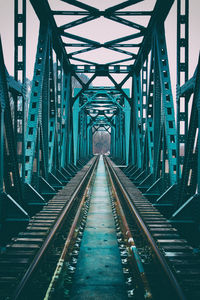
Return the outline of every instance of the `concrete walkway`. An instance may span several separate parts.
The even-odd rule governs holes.
[[[91,200],[86,227],[84,232],[78,259],[77,267],[74,278],[70,299],[93,299],[97,300],[114,299],[118,300],[127,299],[127,297],[119,250],[117,240],[114,221],[111,206],[103,158],[101,157],[99,162],[92,192]]]

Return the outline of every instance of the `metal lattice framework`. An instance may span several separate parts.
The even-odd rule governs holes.
[[[129,0],[102,10],[79,1],[60,0],[61,4],[66,4],[66,10],[53,10],[47,0],[29,0],[40,22],[38,41],[31,92],[27,98],[26,79],[26,37],[26,0],[15,0],[14,79],[10,77],[4,64],[2,45],[0,45],[0,163],[0,224],[3,229],[6,223],[26,222],[35,209],[44,205],[70,177],[69,169],[71,165],[80,165],[92,156],[92,136],[99,129],[109,133],[111,141],[110,154],[116,162],[127,165],[126,173],[144,194],[173,222],[180,224],[190,223],[198,225],[200,221],[197,212],[199,201],[200,170],[199,127],[200,64],[199,62],[193,77],[188,79],[189,0],[177,0],[177,87],[176,102],[172,94],[165,30],[165,21],[175,1],[156,0],[151,10],[138,10],[134,7],[141,3],[145,6],[146,0]],[[103,18],[130,28],[130,34],[104,43],[68,32],[73,28],[100,18]],[[97,49],[107,50],[124,55],[122,59],[112,60],[107,63],[99,63],[90,60],[90,53]],[[107,77],[110,81],[110,86],[94,87],[93,82],[100,77]],[[131,17],[149,18],[148,24],[144,26],[135,21],[131,21]],[[65,23],[58,27],[56,20],[60,16],[67,18]],[[80,85],[77,89],[73,87],[73,79]],[[67,22],[69,16],[77,17],[74,21]],[[131,89],[123,87],[131,80]],[[117,80],[115,75],[123,75],[123,80]],[[80,58],[83,53],[88,55],[88,59]],[[83,80],[81,74],[88,75],[87,80]],[[70,48],[77,49],[70,52]],[[188,111],[191,106],[191,115]],[[176,103],[176,116],[174,108]]]

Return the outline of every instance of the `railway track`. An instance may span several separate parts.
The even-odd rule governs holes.
[[[178,232],[170,223],[142,194],[131,181],[110,159],[106,159],[106,163],[109,167],[112,179],[117,187],[117,193],[119,198],[124,200],[121,203],[131,230],[132,234],[135,238],[136,245],[141,258],[143,262],[144,270],[146,276],[153,294],[153,299],[200,299],[200,256],[194,253],[193,248],[180,236]]]
[[[117,253],[116,260],[120,257],[120,263],[117,268],[121,270],[122,276],[113,269],[107,264],[105,274],[119,276],[123,292],[119,290],[117,286],[112,283],[109,287],[112,291],[114,299],[200,299],[200,257],[194,253],[193,248],[188,245],[187,241],[181,238],[176,230],[141,193],[120,169],[108,158],[104,156],[104,162],[106,169],[106,177],[108,189],[109,199],[104,205],[112,207],[112,216],[109,211],[109,226],[106,230],[100,223],[101,235],[108,229],[115,231],[116,241],[112,239],[112,246],[108,245],[110,252],[114,246],[118,246],[119,256]],[[77,278],[81,269],[81,260],[85,256],[84,239],[85,231],[90,230],[91,222],[90,202],[92,201],[96,182],[96,169],[98,165],[98,159],[96,156],[71,179],[67,185],[54,196],[42,210],[31,219],[25,232],[21,233],[7,246],[6,251],[0,258],[0,299],[43,299],[47,300],[56,299],[79,299],[84,296],[81,289],[76,288]],[[109,242],[103,234],[104,239],[95,240],[96,245],[91,249],[94,256],[97,248],[101,252]],[[89,287],[90,297],[83,299],[95,299],[94,280]],[[100,222],[106,223],[103,215],[96,215],[101,217]],[[105,189],[105,182],[102,188],[100,184],[100,191]],[[95,218],[94,222],[98,225],[99,220]],[[112,217],[114,222],[111,227],[110,223]],[[104,215],[108,217],[108,212],[106,210]],[[100,281],[98,288],[103,280],[103,275]],[[105,288],[105,281],[101,288]],[[86,223],[89,215],[89,224]],[[100,197],[98,191],[96,198]],[[95,203],[91,202],[93,208]],[[78,171],[74,169],[74,174]]]
[[[69,171],[74,177],[68,182],[66,186],[55,195],[41,211],[31,218],[25,232],[19,233],[17,237],[12,239],[9,245],[7,245],[5,253],[0,256],[0,299],[40,299],[46,288],[49,278],[55,267],[58,259],[62,251],[63,246],[71,227],[75,213],[78,208],[88,182],[96,165],[98,158],[92,158],[80,171],[75,167],[71,165]]]

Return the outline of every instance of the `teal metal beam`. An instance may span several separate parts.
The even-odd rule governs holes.
[[[31,95],[29,109],[28,120],[26,132],[25,156],[26,156],[25,174],[26,182],[30,184],[32,179],[33,172],[37,171],[39,175],[39,170],[33,170],[34,165],[35,153],[36,155],[36,161],[39,161],[39,150],[36,146],[37,138],[39,143],[39,138],[38,134],[40,131],[41,120],[42,98],[43,89],[46,64],[48,49],[49,35],[49,31],[47,25],[43,24],[40,28],[36,58],[34,69],[34,73],[33,80]],[[40,145],[37,146],[40,148]]]
[[[4,62],[3,52],[2,45],[0,39],[0,75],[1,107],[1,151],[0,158],[2,162],[2,165],[0,168],[1,171],[0,176],[0,183],[1,181],[0,189],[2,190],[5,183],[5,189],[6,193],[13,194],[15,195],[15,198],[19,205],[23,205],[23,199],[22,188],[17,157],[17,152],[13,125],[12,118],[10,103],[8,88],[6,77],[6,70]],[[4,169],[2,166],[6,166]],[[4,177],[4,180],[1,178]]]
[[[166,43],[165,38],[164,25],[159,27],[157,30],[156,39],[156,43],[158,62],[160,80],[162,97],[163,106],[164,122],[166,138],[166,144],[168,155],[169,174],[170,180],[171,185],[176,182],[176,148],[177,138],[175,122],[173,98],[171,88],[171,84],[169,67],[168,60]]]
[[[77,96],[77,98],[73,105],[73,148],[74,158],[73,163],[76,165],[79,158],[79,140],[80,142],[79,135],[80,126],[79,121],[79,111],[80,113],[79,104],[79,99]],[[75,97],[79,94],[80,89],[75,89],[75,93],[74,91]]]
[[[185,146],[187,138],[188,130],[188,106],[190,95],[187,93],[180,93],[180,86],[184,85],[188,81],[189,63],[189,0],[177,0],[177,93],[176,97],[177,111],[177,150],[176,148],[177,154],[177,182],[180,183],[181,173],[181,169],[183,165],[183,161],[185,154]]]
[[[26,85],[26,0],[15,0],[14,5],[14,20],[15,24],[14,29],[14,79],[17,81],[21,81],[23,85]],[[20,170],[21,177],[23,182],[25,181],[25,124],[27,104],[26,103],[26,97],[22,94],[18,94],[14,93],[14,129],[16,142],[17,156],[18,161]]]

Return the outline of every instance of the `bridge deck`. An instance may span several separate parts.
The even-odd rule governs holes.
[[[91,196],[91,201],[87,219],[87,223],[84,232],[80,250],[79,257],[70,299],[118,299],[127,299],[124,278],[118,245],[115,226],[111,206],[109,191],[106,177],[105,168],[102,157],[101,156],[98,167]]]

